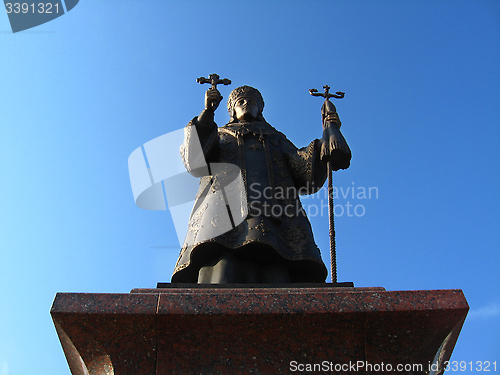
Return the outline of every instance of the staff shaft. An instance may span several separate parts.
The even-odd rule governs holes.
[[[337,273],[336,250],[335,232],[334,221],[334,209],[333,186],[333,175],[332,171],[331,162],[327,162],[328,176],[328,189],[329,211],[329,227],[330,245],[331,267],[331,275],[332,283],[337,283]]]

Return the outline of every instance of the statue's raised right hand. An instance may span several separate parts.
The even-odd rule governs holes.
[[[205,109],[209,111],[214,112],[218,107],[223,97],[222,96],[218,90],[213,88],[211,88],[206,91],[205,96]]]

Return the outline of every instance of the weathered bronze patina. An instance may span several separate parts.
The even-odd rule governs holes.
[[[213,83],[205,96],[205,109],[189,123],[188,127],[196,129],[197,138],[187,136],[181,150],[183,161],[188,171],[201,179],[199,191],[188,226],[188,232],[172,277],[172,283],[258,283],[325,282],[327,271],[314,240],[310,224],[299,200],[299,195],[316,193],[323,185],[327,176],[327,162],[331,162],[334,170],[349,167],[350,153],[348,147],[332,141],[331,135],[339,133],[340,119],[325,103],[323,139],[315,139],[306,147],[299,149],[280,132],[267,123],[263,116],[264,101],[259,91],[249,86],[238,87],[230,93],[227,105],[230,117],[229,123],[219,128],[214,121],[214,113],[223,98],[215,86],[219,83],[228,84],[214,75],[209,79],[201,78],[197,82]],[[198,138],[206,163],[229,163],[240,167],[244,187],[242,200],[248,209],[248,214],[242,222],[231,230],[218,236],[197,241],[199,231],[210,226],[217,226],[217,218],[210,215],[203,200],[209,189],[213,189],[220,177],[210,172],[203,176],[192,165],[192,151]]]

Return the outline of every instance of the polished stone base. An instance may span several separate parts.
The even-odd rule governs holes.
[[[320,373],[347,373],[366,374],[403,373],[407,374],[442,373],[442,362],[449,359],[468,311],[468,306],[461,290],[405,291],[387,291],[383,288],[322,287],[314,288],[183,288],[135,289],[129,294],[100,294],[58,293],[52,307],[51,314],[73,375],[96,374],[132,375],[167,374],[254,374],[309,373],[315,368]],[[398,365],[408,366],[396,372]]]

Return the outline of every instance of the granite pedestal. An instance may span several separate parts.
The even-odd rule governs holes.
[[[344,373],[372,374],[399,373],[409,374],[442,373],[442,363],[449,359],[469,308],[461,290],[403,291],[387,291],[383,288],[313,287],[255,288],[184,288],[134,289],[128,294],[57,293],[51,310],[51,314],[71,371],[73,375],[226,374]]]

